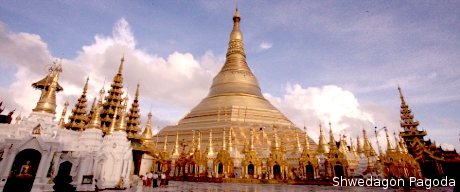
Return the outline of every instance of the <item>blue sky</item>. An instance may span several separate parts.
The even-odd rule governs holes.
[[[258,78],[264,95],[299,127],[305,122],[313,138],[317,138],[318,124],[332,122],[336,136],[340,133],[355,137],[364,128],[372,132],[374,125],[397,130],[398,126],[400,101],[397,86],[401,86],[406,100],[420,124],[419,128],[427,130],[428,137],[447,147],[460,147],[460,88],[460,3],[444,1],[440,2],[360,1],[238,1],[239,11],[242,17],[241,25],[249,67]],[[23,108],[23,114],[28,114],[35,105],[39,92],[30,88],[30,84],[45,76],[44,68],[57,58],[63,58],[64,71],[61,80],[66,92],[58,94],[58,104],[68,98],[72,107],[80,94],[86,77],[90,75],[90,99],[102,86],[105,77],[109,83],[115,74],[121,55],[126,54],[125,85],[131,87],[128,91],[132,97],[136,83],[141,82],[141,108],[143,123],[152,104],[156,125],[162,127],[176,122],[200,101],[207,93],[212,79],[218,72],[224,62],[236,2],[222,1],[5,1],[0,4],[0,76],[4,79],[0,83],[0,100],[5,100],[7,109]]]

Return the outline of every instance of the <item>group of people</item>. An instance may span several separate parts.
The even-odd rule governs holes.
[[[169,174],[164,172],[159,173],[157,172],[153,173],[153,171],[149,172],[151,173],[147,172],[146,175],[141,175],[140,177],[142,178],[144,187],[152,187],[154,188],[159,186],[160,187],[166,187],[164,186],[168,185],[169,179]],[[158,186],[158,181],[160,181],[160,183]]]

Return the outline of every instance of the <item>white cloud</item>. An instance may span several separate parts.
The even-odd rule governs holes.
[[[329,85],[319,88],[315,87],[303,88],[297,84],[291,85],[289,82],[286,86],[286,92],[282,99],[266,93],[264,95],[271,103],[281,111],[295,124],[300,127],[305,123],[309,134],[313,139],[317,139],[319,134],[319,123],[326,127],[325,131],[328,132],[328,128],[327,123],[331,123],[336,140],[339,134],[343,134],[351,136],[355,139],[358,134],[362,139],[362,130],[363,128],[369,131],[373,132],[374,126],[374,116],[362,110],[358,101],[351,92],[343,90],[335,85]]]
[[[165,59],[136,48],[136,41],[128,23],[125,19],[121,19],[115,25],[111,36],[96,35],[94,44],[83,46],[82,50],[75,59],[62,61],[63,65],[63,72],[60,77],[59,83],[64,87],[64,92],[57,95],[57,119],[62,109],[62,104],[68,96],[70,104],[68,114],[80,95],[87,76],[90,77],[88,93],[88,106],[91,106],[92,100],[101,88],[105,79],[105,90],[107,91],[118,69],[121,58],[124,54],[125,59],[123,71],[124,83],[124,92],[128,91],[125,87],[129,86],[130,99],[133,99],[136,84],[140,82],[140,94],[141,100],[147,100],[155,104],[183,109],[184,113],[206,95],[215,74],[222,64],[218,59],[214,58],[212,51],[207,51],[203,58],[204,65],[189,53],[174,52]],[[1,90],[0,100],[15,102],[6,104],[8,109],[24,108],[23,115],[27,115],[36,105],[40,92],[32,90],[30,85],[46,76],[45,66],[52,63],[53,57],[50,53],[45,42],[43,42],[39,35],[24,33],[7,33],[0,27],[0,59],[7,61],[7,65],[11,65],[18,69],[14,75],[17,80],[6,90]],[[173,123],[179,119],[160,119],[155,117],[154,126],[163,126]],[[145,106],[141,106],[143,124],[145,123],[147,110]]]
[[[272,43],[262,42],[264,43],[261,43],[259,47],[264,50],[272,48]]]

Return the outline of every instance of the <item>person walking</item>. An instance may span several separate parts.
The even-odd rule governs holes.
[[[166,177],[166,175],[163,171],[160,176],[161,180],[160,185],[161,188],[165,187]]]
[[[152,170],[151,172],[147,174],[147,186],[150,187],[152,186],[153,175],[152,171],[153,172]]]
[[[157,184],[158,176],[157,172],[155,172],[153,176],[153,181],[152,179],[153,184],[153,188],[159,187],[158,186],[158,182]]]
[[[147,173],[144,175],[139,176],[141,177],[143,182],[143,186],[147,186]]]

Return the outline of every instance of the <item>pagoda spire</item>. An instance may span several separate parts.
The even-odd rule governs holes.
[[[22,118],[21,117],[22,111],[22,107],[20,112],[15,119],[15,123],[17,126],[20,122]]]
[[[356,157],[357,155],[357,151],[354,145],[354,143],[352,137],[350,137],[350,150]]]
[[[80,97],[75,105],[75,107],[72,111],[72,113],[69,117],[69,121],[68,122],[65,126],[68,130],[69,129],[76,131],[80,131],[80,132],[84,130],[86,125],[88,123],[87,116],[86,106],[87,107],[86,101],[87,103],[86,95],[88,87],[89,76],[88,78],[87,76],[86,82],[84,86],[82,95]]]
[[[401,108],[400,112],[401,120],[401,127],[404,128],[404,131],[417,130],[417,125],[418,127],[419,123],[418,121],[414,121],[414,117],[411,113],[411,109],[409,109],[409,107],[406,103],[400,87],[398,85],[398,90],[400,95],[401,103]]]
[[[114,131],[120,131],[118,132],[126,131],[127,124],[126,121],[126,113],[127,105],[129,98],[127,94],[124,99],[123,105],[121,109],[121,113],[117,123],[116,126],[116,130]]]
[[[337,149],[337,145],[333,135],[332,127],[330,121],[329,124],[329,128],[330,128],[329,132],[330,136],[329,147],[330,150],[335,149]]]
[[[124,60],[124,55],[121,60],[120,65],[118,72],[115,76],[112,85],[111,83],[111,88],[109,89],[108,94],[105,98],[105,101],[103,105],[103,109],[101,112],[101,116],[103,127],[111,127],[112,119],[115,114],[114,112],[118,110],[121,111],[123,99],[122,100],[123,90],[122,92],[123,84],[123,79],[122,72]],[[114,117],[117,119],[119,118],[119,114],[118,114]]]
[[[58,83],[59,75],[61,71],[62,73],[62,60],[61,62],[55,69],[51,68],[50,71],[49,75],[43,79],[37,82],[32,84],[33,87],[42,90],[42,93],[38,102],[37,103],[36,107],[32,110],[34,112],[52,114],[56,114],[55,109],[56,111],[56,92],[62,91],[63,89]]]
[[[234,23],[233,28],[230,34],[228,48],[226,55],[226,61],[224,65],[219,73],[214,79],[209,92],[208,97],[216,96],[224,94],[235,93],[243,93],[264,99],[257,78],[253,74],[250,69],[246,61],[246,55],[244,49],[243,36],[239,25],[241,20],[242,19],[237,9],[233,17],[233,21]],[[230,79],[228,74],[235,74]],[[237,87],[239,89],[234,89]]]
[[[394,148],[391,142],[389,137],[387,128],[385,126],[385,131],[387,142],[387,149],[386,153],[394,152]]]
[[[212,140],[212,129],[210,129],[209,138],[209,143],[207,151],[208,151],[207,155],[209,156],[214,155]]]
[[[398,137],[397,137],[395,132],[393,132],[395,140],[396,146],[395,152],[396,151],[398,153],[403,153],[403,151],[400,145],[400,142],[398,141]]]
[[[274,135],[274,139],[275,143],[274,148],[276,150],[280,149],[280,145],[278,141],[279,138],[278,137],[276,127],[277,126],[273,125]]]
[[[364,141],[363,145],[364,151],[367,156],[375,156],[376,154],[376,153],[369,141],[366,133],[365,129],[363,129],[363,137]]]
[[[223,131],[222,142],[222,150],[226,150],[226,132],[225,127]]]
[[[134,139],[138,139],[140,131],[141,131],[139,127],[140,123],[140,118],[139,99],[139,88],[140,84],[138,82],[135,96],[133,102],[129,111],[127,123],[127,125],[128,139],[132,140]]]
[[[360,142],[360,139],[358,135],[357,137],[357,149],[358,153],[364,153],[364,151]]]
[[[348,147],[347,146],[346,140],[345,139],[345,135],[341,135],[340,138],[340,149],[342,152],[343,153],[348,153],[349,151]]]
[[[252,125],[251,128],[250,132],[251,134],[250,145],[250,149],[248,150],[252,151],[255,151],[254,142],[254,125]]]
[[[189,155],[191,155],[195,152],[196,148],[195,132],[196,131],[192,130],[192,141],[191,145],[189,149]]]
[[[296,141],[296,146],[294,151],[292,152],[294,153],[298,152],[301,153],[302,151],[301,144],[299,139],[299,135],[298,135],[297,131],[295,131],[296,139],[295,137]]]
[[[104,92],[104,88],[102,88],[99,93],[99,99],[94,109],[94,114],[93,112],[91,120],[88,124],[86,128],[87,129],[101,129],[102,132],[101,123],[101,121],[100,114],[102,106],[102,100],[105,90]]]
[[[153,135],[151,129],[151,121],[152,115],[151,110],[148,114],[148,119],[146,124],[145,127],[144,131],[141,136],[141,140],[145,141],[143,142],[153,140]]]
[[[90,112],[86,115],[87,119],[88,124],[91,120],[95,111],[95,108],[97,104],[96,97],[94,97],[91,107],[90,111],[88,111]]]
[[[310,151],[309,137],[308,136],[306,127],[304,125],[305,139],[303,151],[305,153],[309,153]]]
[[[69,107],[69,103],[67,100],[64,104],[64,106],[63,110],[61,114],[60,120],[58,124],[59,128],[64,129],[65,127],[65,117],[67,110],[68,105]]]
[[[232,136],[233,132],[233,128],[231,125],[230,127],[228,139],[229,143],[229,147],[228,148],[231,153],[233,151]]]
[[[165,135],[164,139],[164,143],[163,150],[165,152],[167,152],[167,136],[169,135]]]
[[[329,153],[329,148],[325,139],[321,123],[319,126],[320,130],[319,140],[318,144],[317,153],[321,153],[326,154],[324,153]]]
[[[112,120],[112,122],[111,122],[109,127],[106,133],[106,135],[111,135],[115,130],[115,125],[117,121],[116,116],[117,118],[118,112],[118,103],[116,107],[115,106],[115,110]],[[105,125],[106,124],[102,125],[105,126]]]
[[[177,130],[176,134],[176,138],[174,147],[172,155],[180,155],[179,150],[179,135]]]

